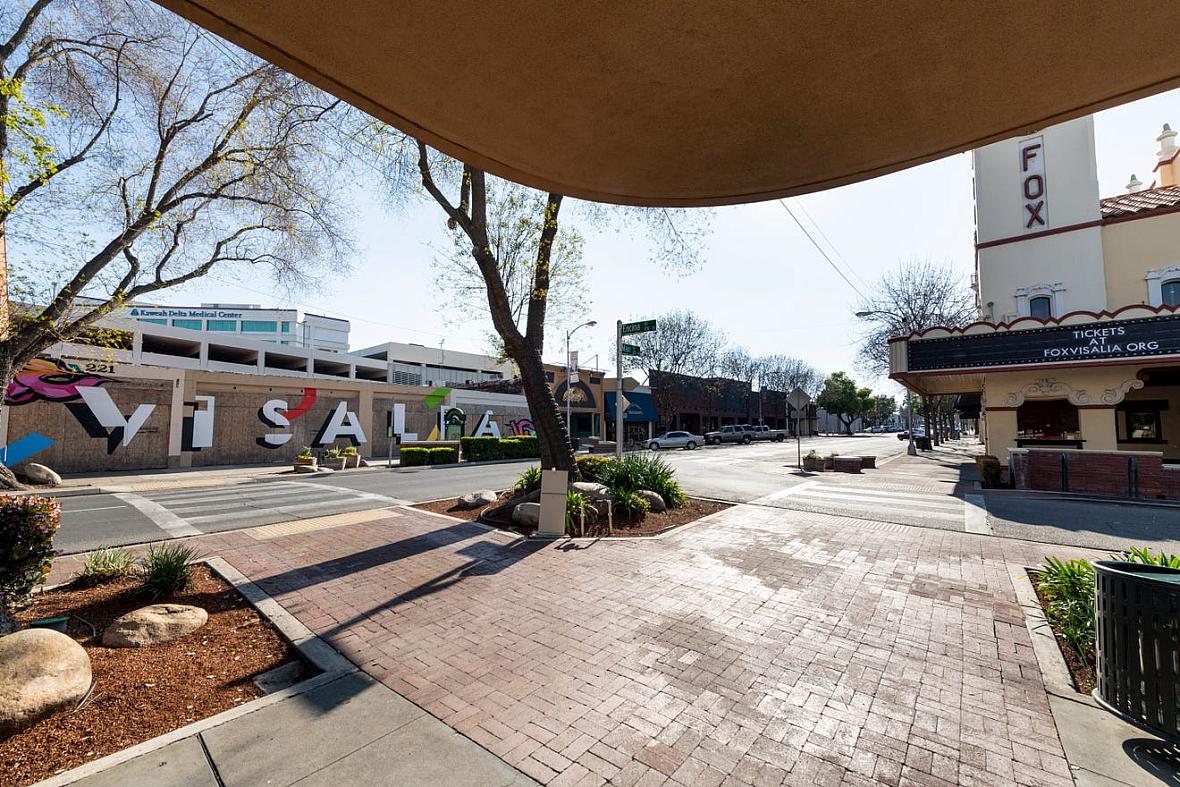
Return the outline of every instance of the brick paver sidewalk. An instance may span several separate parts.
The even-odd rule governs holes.
[[[528,542],[411,510],[391,519],[259,541],[242,532],[196,538],[200,551],[225,557],[366,671],[520,769],[550,785],[865,785],[1072,785],[1006,565],[1040,561],[1043,545],[741,505],[662,539],[569,544]]]

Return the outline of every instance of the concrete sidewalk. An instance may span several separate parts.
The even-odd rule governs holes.
[[[255,785],[443,785],[458,787],[500,787],[536,785],[532,780],[367,675],[358,672],[339,677],[322,686],[144,754],[72,784],[87,787],[248,787]],[[62,783],[52,779],[42,785]]]

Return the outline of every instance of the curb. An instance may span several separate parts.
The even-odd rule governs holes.
[[[1180,509],[1180,501],[1154,500],[1123,498],[1102,497],[1059,492],[1047,490],[988,488],[981,491],[989,494],[993,493],[1002,496],[1011,496],[1026,495],[1060,500],[1064,502],[1085,502],[1124,506],[1151,507],[1169,509]]]
[[[234,587],[301,655],[321,672],[288,688],[259,698],[61,773],[48,779],[36,783],[31,787],[61,787],[102,772],[142,755],[229,722],[263,708],[305,693],[349,674],[358,673],[359,669],[289,613],[257,585],[220,557],[210,557],[194,562],[207,564],[212,571]]]

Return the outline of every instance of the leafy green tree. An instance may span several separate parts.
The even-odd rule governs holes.
[[[872,391],[868,388],[858,387],[855,381],[843,372],[833,372],[826,380],[816,400],[818,406],[837,417],[844,427],[847,434],[851,434],[851,424],[859,417],[870,410],[873,405]]]
[[[0,391],[7,389],[17,371],[56,342],[95,339],[96,325],[131,301],[200,278],[216,268],[265,269],[286,283],[307,282],[319,264],[342,268],[348,252],[345,215],[333,184],[338,167],[330,129],[340,103],[274,66],[232,49],[146,0],[31,0],[0,5]],[[0,466],[0,484],[17,485],[11,472]],[[20,254],[9,259],[8,240]]]

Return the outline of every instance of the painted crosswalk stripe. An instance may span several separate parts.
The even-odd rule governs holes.
[[[150,519],[159,527],[173,537],[200,535],[201,531],[185,520],[158,503],[136,494],[128,492],[121,492],[111,495],[134,507]]]
[[[943,509],[957,513],[962,509],[962,501],[956,498],[918,498],[884,497],[869,493],[851,493],[810,490],[802,497],[815,498],[852,504],[870,505],[876,507],[895,505],[895,506],[914,507],[925,509]]]
[[[334,493],[319,493],[309,490],[292,490],[280,495],[273,494],[260,496],[237,496],[229,499],[221,498],[186,500],[178,503],[170,501],[158,501],[172,510],[179,512],[186,511],[190,512],[219,508],[230,508],[242,505],[264,506],[284,504],[288,501],[319,501],[327,499],[353,500],[362,498]]]
[[[223,510],[217,513],[186,517],[188,522],[199,524],[210,522],[228,522],[263,517],[269,515],[280,515],[300,518],[300,514],[308,514],[319,511],[346,508],[351,505],[360,506],[371,506],[371,501],[334,499],[329,501],[296,505],[252,507]]]
[[[410,501],[341,486],[310,482],[293,482],[288,482],[292,486],[302,487],[309,489],[315,489],[328,490],[360,499],[378,501],[385,505],[404,505],[409,503]]]
[[[204,491],[187,490],[171,494],[158,493],[152,494],[151,498],[159,502],[169,504],[179,504],[190,501],[227,500],[247,496],[256,498],[289,494],[294,491],[290,485],[285,484],[281,485],[275,484],[273,488],[262,489],[254,485],[243,485]]]
[[[992,535],[993,531],[988,522],[986,506],[986,500],[983,495],[970,494],[965,495],[964,526],[965,532],[988,535]]]

